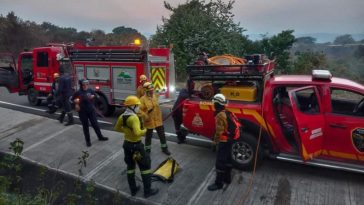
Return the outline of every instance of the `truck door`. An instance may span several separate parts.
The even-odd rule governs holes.
[[[340,160],[352,160],[363,163],[364,155],[364,94],[363,90],[351,90],[350,88],[330,87],[330,99],[331,111],[326,113],[326,134],[329,138],[325,142],[325,146],[328,155],[336,158],[340,158]]]
[[[5,87],[7,88],[9,92],[17,92],[19,88],[18,77],[17,71],[15,66],[16,66],[14,58],[11,54],[5,53],[0,53],[0,87]]]
[[[20,54],[18,62],[18,66],[19,82],[19,94],[23,94],[27,92],[28,87],[33,83],[33,54],[30,52],[24,52]]]
[[[324,129],[325,125],[324,116],[322,110],[321,102],[319,94],[317,88],[313,86],[309,86],[300,88],[289,91],[289,95],[296,124],[295,127],[295,133],[300,140],[299,144],[301,157],[305,161],[312,159],[317,156],[321,154],[322,150],[324,135]]]
[[[50,75],[51,77],[49,66],[50,68],[51,62],[51,58],[49,55],[49,49],[37,49],[34,53],[33,58],[35,59],[34,66],[34,72],[33,76],[34,80],[34,84],[35,90],[45,92],[50,90],[51,84],[50,79],[51,81]]]

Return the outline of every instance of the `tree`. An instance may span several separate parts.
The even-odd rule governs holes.
[[[296,43],[299,44],[311,44],[309,45],[315,44],[317,39],[312,37],[308,37],[310,36],[306,37],[302,37],[296,38]]]
[[[254,48],[251,53],[263,53],[267,55],[269,59],[275,59],[276,61],[276,69],[281,73],[290,73],[291,71],[291,65],[289,61],[290,57],[289,49],[290,49],[295,41],[295,36],[291,33],[295,32],[292,30],[285,30],[287,31],[282,31],[282,32],[269,38],[267,36],[263,36],[263,40],[254,42],[252,47]]]
[[[173,44],[173,51],[175,54],[177,63],[176,64],[178,79],[181,80],[186,76],[185,69],[186,65],[196,58],[200,52],[207,52],[210,56],[219,55],[227,53],[234,55],[241,56],[246,53],[245,47],[248,42],[247,37],[242,35],[244,29],[238,24],[233,21],[233,15],[231,11],[233,7],[234,1],[230,1],[226,4],[220,0],[212,1],[208,3],[204,0],[191,0],[174,8],[168,3],[164,1],[164,7],[172,13],[169,18],[163,18],[163,25],[157,27],[157,33],[152,37],[151,46],[162,45],[168,45]]]
[[[347,34],[343,35],[336,37],[335,41],[334,39],[334,44],[342,44],[342,45],[355,43],[355,41],[351,35],[350,34]]]
[[[320,69],[327,68],[328,64],[326,57],[324,53],[314,52],[305,52],[298,55],[296,60],[293,63],[293,67],[292,72],[296,74],[305,74],[310,75],[312,70],[315,69]]]
[[[135,29],[128,27],[120,26],[118,27],[117,27],[112,30],[113,34],[119,34],[117,35],[128,34],[139,34],[139,32]]]

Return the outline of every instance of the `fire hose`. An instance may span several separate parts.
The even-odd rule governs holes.
[[[176,106],[167,116],[163,118],[163,123],[165,121],[177,110],[184,104],[185,100],[184,100]]]

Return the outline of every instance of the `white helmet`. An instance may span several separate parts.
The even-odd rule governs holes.
[[[221,105],[226,105],[227,103],[227,101],[224,95],[222,94],[217,94],[212,98],[212,102],[215,103],[217,103]]]

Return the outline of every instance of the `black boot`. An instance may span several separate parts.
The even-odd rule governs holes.
[[[108,137],[106,137],[102,136],[97,139],[100,141],[107,141],[108,139]]]
[[[140,190],[140,186],[137,186],[136,183],[135,179],[135,175],[134,173],[132,174],[128,174],[127,177],[128,182],[132,197],[133,195],[134,197],[139,190]]]
[[[92,145],[90,141],[86,141],[86,145],[87,147],[91,147],[91,145]]]
[[[178,141],[176,142],[179,144],[186,143],[186,137],[184,136],[183,135],[181,131],[178,131],[176,132]]]
[[[68,112],[67,114],[68,118],[68,122],[64,125],[66,126],[73,125],[74,124],[74,120],[72,112]]]
[[[227,168],[224,176],[224,181],[223,179],[224,183],[229,184],[231,183],[231,177],[232,179],[231,173],[232,169],[231,167]]]
[[[168,147],[163,147],[162,150],[162,152],[166,154],[167,155],[171,155],[171,154],[168,149]]]
[[[158,193],[159,189],[157,188],[151,188],[151,174],[145,174],[143,175],[142,176],[143,183],[144,189],[144,197],[147,198]]]
[[[223,188],[223,184],[224,174],[221,172],[217,172],[216,177],[214,184],[209,185],[208,188],[209,191],[215,191]]]
[[[58,118],[59,122],[62,123],[63,123],[64,119],[64,118],[66,114],[63,110]]]

